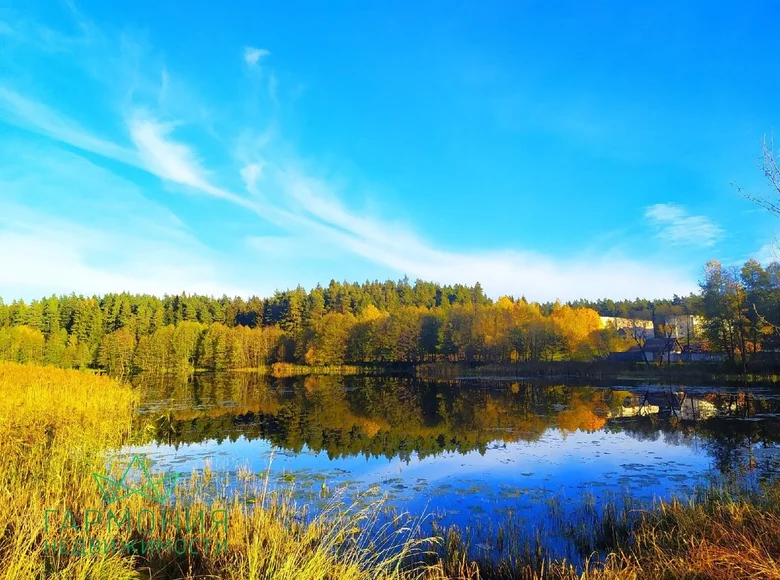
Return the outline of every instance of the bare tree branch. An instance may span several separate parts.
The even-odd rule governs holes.
[[[765,178],[769,183],[776,194],[780,197],[780,164],[775,153],[774,138],[772,133],[768,138],[765,135],[762,141],[762,153],[759,159],[759,165]],[[739,195],[772,213],[780,217],[780,203],[774,201],[768,197],[763,195],[758,196],[746,191],[735,183],[731,184],[736,188]]]
[[[752,305],[754,312],[759,320],[764,324],[772,328],[774,332],[780,331],[780,326],[774,324],[767,320],[763,315],[759,313],[756,307],[755,302]]]

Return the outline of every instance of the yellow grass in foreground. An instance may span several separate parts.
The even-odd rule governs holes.
[[[0,470],[2,485],[0,520],[5,523],[0,538],[0,578],[122,579],[127,578],[281,578],[300,579],[401,578],[399,563],[417,544],[405,541],[399,550],[388,551],[398,533],[388,530],[385,546],[362,547],[361,526],[376,517],[376,506],[356,508],[334,506],[309,525],[301,523],[289,498],[261,494],[253,507],[238,501],[212,500],[210,495],[225,496],[219,492],[225,481],[215,481],[209,472],[195,474],[177,488],[176,496],[188,502],[193,513],[227,510],[229,514],[227,535],[221,526],[206,530],[210,540],[219,543],[227,539],[227,549],[218,554],[205,550],[196,526],[190,532],[170,526],[153,534],[154,540],[193,540],[196,552],[162,558],[114,553],[84,554],[44,554],[45,540],[84,538],[84,519],[108,512],[92,474],[105,472],[105,451],[122,445],[129,437],[134,395],[131,389],[108,378],[74,371],[0,363]],[[160,505],[136,494],[109,507],[120,515],[127,508],[134,515],[145,509],[160,514]],[[106,525],[93,525],[88,537],[107,542],[117,538],[117,525],[110,533]],[[122,541],[140,538],[138,531],[127,526],[118,533]],[[251,474],[242,474],[242,483],[246,489],[257,483]],[[68,510],[76,521],[64,519]]]
[[[131,561],[101,556],[47,561],[43,556],[44,514],[46,509],[102,509],[102,501],[91,474],[103,468],[103,452],[107,448],[120,446],[129,433],[134,396],[130,389],[122,387],[105,377],[74,371],[0,363],[0,475],[2,498],[0,502],[0,520],[4,525],[0,541],[0,575],[8,579],[39,578],[48,575],[67,579],[106,578],[136,578]]]

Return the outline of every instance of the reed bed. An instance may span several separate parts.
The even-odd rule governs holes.
[[[46,557],[43,552],[46,533],[45,510],[76,509],[80,511],[102,509],[102,498],[91,474],[104,469],[104,450],[118,447],[130,436],[131,416],[135,398],[132,391],[103,376],[49,367],[26,366],[2,362],[0,368],[0,490],[2,496],[0,503],[0,577],[11,579],[42,578],[84,579],[99,578],[137,578],[132,558],[123,559],[101,554],[90,558]]]
[[[0,368],[0,476],[2,482],[0,508],[0,579],[59,578],[66,580],[150,578],[297,579],[313,580],[417,578],[428,572],[426,567],[410,571],[405,564],[422,545],[409,526],[377,527],[378,505],[345,506],[336,501],[314,518],[306,519],[288,494],[267,493],[266,480],[244,472],[232,482],[205,471],[196,472],[176,486],[172,504],[164,506],[137,493],[107,506],[92,474],[107,473],[119,480],[128,458],[121,458],[107,467],[107,453],[132,440],[131,418],[136,399],[132,389],[107,377],[48,367],[35,367],[2,362]],[[204,525],[179,525],[185,505],[191,514],[205,513]],[[130,524],[105,526],[109,509],[115,514],[132,513]],[[161,509],[173,513],[178,525],[160,526]],[[228,525],[215,524],[210,515],[225,510]],[[181,554],[164,549],[178,541],[188,549]],[[90,551],[89,541],[118,549]],[[151,526],[149,513],[157,515],[157,525]],[[227,493],[227,489],[241,487],[242,493]],[[142,524],[140,515],[146,510],[148,516]],[[121,548],[132,545],[136,553]],[[254,501],[247,501],[247,494],[254,494]],[[85,534],[88,520],[93,522]],[[63,553],[56,547],[67,546]]]
[[[588,509],[587,502],[555,525],[576,544],[580,542],[582,561],[574,563],[549,557],[548,538],[541,530],[529,536],[518,532],[513,538],[511,521],[498,524],[493,538],[508,538],[501,557],[469,559],[470,541],[462,535],[462,530],[450,529],[444,533],[445,543],[436,560],[443,578],[465,580],[734,580],[750,579],[779,580],[780,574],[780,485],[771,482],[759,489],[713,487],[701,490],[696,496],[686,501],[657,502],[649,509],[633,509],[625,504],[608,503],[597,515]]]

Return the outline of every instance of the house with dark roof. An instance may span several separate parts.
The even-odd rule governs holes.
[[[637,346],[631,346],[627,351],[621,352],[611,352],[609,358],[614,361],[631,362],[644,362],[644,358],[642,354],[641,349]]]
[[[643,349],[649,361],[657,361],[664,358],[671,359],[671,355],[679,355],[682,351],[682,347],[677,338],[673,337],[663,337],[657,338],[647,339],[643,345]]]
[[[613,360],[629,362],[649,362],[658,361],[662,359],[674,361],[682,351],[682,347],[677,338],[673,337],[665,338],[647,338],[642,346],[632,346],[627,351],[611,353],[609,357]]]

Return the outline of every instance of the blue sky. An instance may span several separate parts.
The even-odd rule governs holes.
[[[739,264],[749,257],[770,260],[776,222],[771,216],[738,196],[733,181],[757,193],[766,192],[757,163],[761,139],[780,123],[775,33],[780,9],[773,1],[737,4],[660,2],[651,8],[615,3],[490,2],[486,3],[281,3],[231,2],[227,8],[212,2],[11,2],[0,0],[0,294],[5,300],[65,292],[102,293],[110,291],[266,295],[277,289],[340,280],[420,278],[448,283],[481,281],[489,295],[511,294],[535,300],[682,295],[694,290],[707,259]]]

